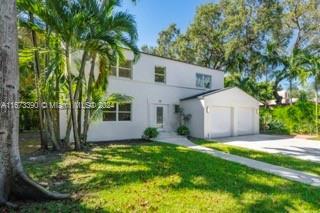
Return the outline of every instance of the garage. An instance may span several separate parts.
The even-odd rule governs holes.
[[[210,132],[210,137],[215,138],[224,137],[228,137],[232,135],[232,108],[230,107],[212,107],[210,110],[210,124],[213,125],[209,128]]]
[[[185,114],[191,114],[191,119],[187,124],[190,130],[191,136],[199,138],[206,138],[211,139],[225,137],[244,135],[259,134],[259,102],[254,98],[237,87],[233,87],[229,88],[208,91],[191,97],[186,98],[181,100],[181,106],[183,109]]]
[[[237,129],[238,135],[249,135],[254,133],[254,123],[253,125],[254,120],[253,115],[254,117],[254,109],[252,108],[239,107],[238,110],[238,126],[237,124],[238,130]]]

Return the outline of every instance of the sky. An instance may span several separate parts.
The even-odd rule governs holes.
[[[123,0],[121,10],[127,10],[130,14],[134,15],[136,20],[138,29],[139,37],[138,46],[147,45],[155,46],[158,37],[158,33],[169,26],[171,23],[176,23],[183,33],[192,21],[195,15],[196,9],[199,5],[211,2],[215,2],[215,0],[137,0],[137,4],[133,4],[130,0]]]
[[[135,4],[130,0],[122,0],[122,6],[118,10],[124,10],[128,12],[134,16],[137,23],[138,33],[139,34],[138,47],[140,47],[143,45],[156,46],[156,44],[159,32],[165,29],[171,24],[176,23],[179,29],[184,33],[193,20],[196,12],[197,7],[203,4],[212,2],[216,2],[219,0],[137,0],[137,3]],[[288,82],[283,82],[282,85],[284,88],[288,88]]]

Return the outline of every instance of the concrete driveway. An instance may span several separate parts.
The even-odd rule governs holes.
[[[235,146],[266,152],[273,153],[279,153],[305,160],[315,161],[316,162],[320,162],[320,141],[316,141],[305,139],[286,136],[264,135],[252,135],[248,136],[244,136],[225,138],[219,139],[222,143]]]

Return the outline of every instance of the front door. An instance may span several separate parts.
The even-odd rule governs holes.
[[[166,109],[165,105],[155,105],[155,124],[156,128],[158,128],[160,130],[165,130],[166,126]]]

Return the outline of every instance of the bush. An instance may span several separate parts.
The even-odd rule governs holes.
[[[262,132],[267,132],[285,134],[314,134],[316,131],[315,106],[315,104],[311,102],[302,99],[292,105],[282,106],[275,106],[267,109],[263,108],[260,109],[260,127]]]
[[[148,139],[156,138],[159,134],[158,130],[157,129],[152,127],[149,127],[145,129],[143,137],[145,137],[143,138],[150,140]]]
[[[179,127],[178,126],[177,132],[179,135],[188,136],[190,133],[189,128],[183,125]]]

